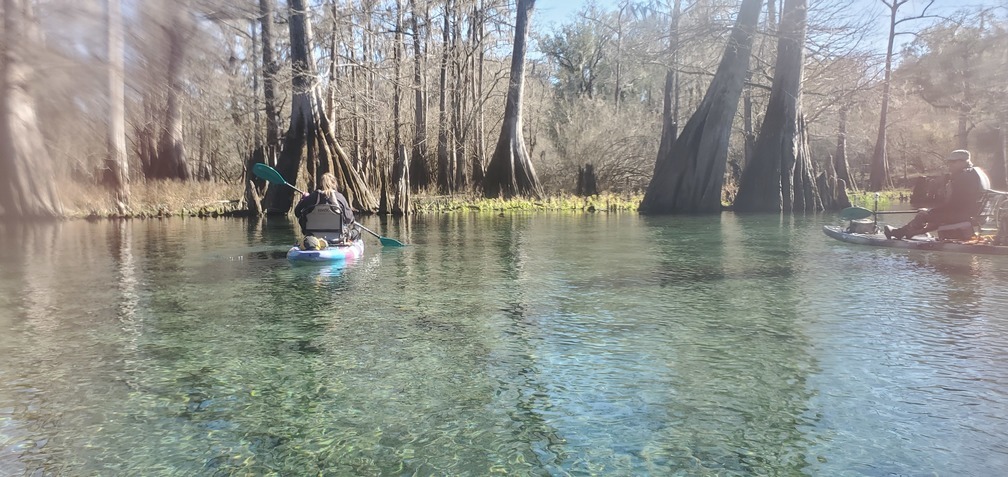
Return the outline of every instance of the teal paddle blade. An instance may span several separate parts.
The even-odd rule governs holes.
[[[399,247],[403,247],[404,244],[394,239],[382,236],[373,231],[359,223],[360,222],[355,221],[354,224],[363,230],[367,232],[380,240],[380,243],[384,246]]]
[[[287,184],[287,182],[277,170],[263,163],[256,163],[253,167],[253,174],[269,182],[279,184]]]
[[[851,207],[843,209],[840,213],[840,217],[845,220],[854,220],[863,219],[869,217],[873,215],[873,211],[860,207]]]
[[[394,239],[382,236],[379,236],[380,243],[384,246],[399,247],[403,247],[404,244]]]

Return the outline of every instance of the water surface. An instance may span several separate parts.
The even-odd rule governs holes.
[[[869,248],[832,241],[820,229],[831,217],[736,216],[651,218],[628,214],[569,214],[493,215],[445,214],[384,223],[373,217],[365,226],[411,245],[385,249],[371,236],[364,258],[346,267],[289,265],[283,254],[295,239],[290,220],[189,219],[83,222],[22,227],[0,226],[0,429],[0,475],[947,475],[999,476],[1008,468],[1008,262],[1006,258]]]

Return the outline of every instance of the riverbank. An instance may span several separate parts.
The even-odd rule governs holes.
[[[127,207],[119,207],[109,193],[101,187],[89,187],[79,184],[69,184],[61,188],[67,218],[96,220],[100,219],[190,217],[204,218],[219,217],[243,217],[248,213],[243,198],[244,192],[241,185],[211,182],[150,181],[131,185],[131,201]],[[412,200],[414,213],[439,213],[463,211],[489,212],[522,211],[560,211],[597,213],[636,212],[643,194],[616,194],[608,193],[587,197],[568,195],[556,195],[539,200],[523,199],[487,199],[471,193],[455,195],[433,195],[421,193],[413,196]],[[879,209],[886,209],[897,203],[904,202],[909,196],[905,190],[893,190],[880,193],[878,203]],[[872,208],[875,193],[860,192],[850,194],[852,203]]]
[[[244,192],[240,185],[208,182],[152,181],[131,186],[131,200],[128,206],[120,207],[106,190],[99,187],[90,188],[80,185],[69,185],[63,188],[63,204],[67,218],[94,220],[122,218],[213,217],[242,217],[248,213],[243,198]],[[413,211],[417,213],[439,213],[461,211],[495,212],[512,211],[628,212],[635,212],[642,198],[640,194],[603,194],[587,197],[560,195],[537,200],[523,199],[487,199],[471,194],[446,195],[415,194],[412,199]]]
[[[106,189],[99,186],[89,187],[85,184],[71,183],[61,185],[60,190],[65,215],[72,219],[156,218],[177,217],[212,217],[244,215],[243,190],[241,184],[231,184],[203,181],[151,181],[131,184],[130,193],[130,204],[121,207]]]

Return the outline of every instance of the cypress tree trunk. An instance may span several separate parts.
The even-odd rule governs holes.
[[[411,207],[411,198],[408,180],[409,176],[409,164],[407,160],[407,151],[403,144],[397,152],[392,171],[391,183],[392,195],[391,214],[396,216],[409,215]]]
[[[306,159],[312,188],[324,172],[331,172],[336,176],[339,190],[343,193],[354,210],[371,213],[378,208],[377,200],[332,134],[332,129],[324,110],[324,103],[321,95],[314,83],[315,69],[310,47],[312,39],[311,29],[305,14],[304,0],[290,0],[290,19],[291,57],[295,74],[292,80],[291,120],[277,165],[278,172],[291,184],[296,185],[303,158]],[[270,215],[287,214],[293,205],[294,191],[287,186],[273,186],[269,188],[264,200],[266,213]]]
[[[848,106],[845,102],[841,107],[839,111],[839,116],[837,146],[832,166],[836,172],[837,179],[843,180],[847,189],[856,190],[857,186],[850,172],[849,164],[846,153],[847,120],[848,110]]]
[[[514,44],[510,72],[510,77],[501,132],[484,179],[484,196],[490,198],[501,197],[506,199],[518,196],[542,197],[543,192],[521,134],[522,129],[521,106],[524,84],[524,62],[526,54],[529,19],[535,0],[518,0]]]
[[[439,72],[438,136],[437,147],[437,179],[438,191],[444,195],[452,191],[451,185],[453,177],[451,166],[455,163],[451,157],[452,149],[450,145],[450,134],[447,105],[448,97],[448,72],[450,44],[450,30],[453,0],[447,0],[444,9],[442,36],[442,54]]]
[[[765,212],[821,210],[821,201],[818,197],[807,141],[804,118],[801,106],[801,86],[804,67],[804,45],[806,28],[807,0],[785,0],[781,22],[774,78],[766,114],[750,161],[745,167],[734,207],[736,211],[760,211]]]
[[[263,88],[265,112],[266,146],[270,148],[275,148],[279,146],[279,130],[276,104],[275,75],[278,67],[273,57],[273,36],[272,32],[273,14],[273,0],[260,0],[263,72]]]
[[[377,80],[376,66],[376,56],[378,49],[376,44],[375,13],[373,7],[377,5],[365,2],[363,12],[366,17],[361,33],[362,37],[362,56],[364,89],[364,117],[363,126],[364,140],[362,148],[362,155],[358,158],[361,162],[359,169],[361,175],[366,183],[382,184],[378,177],[377,150],[378,146],[377,121],[377,112],[375,92],[375,84]]]
[[[721,195],[732,122],[736,113],[749,63],[753,36],[760,12],[761,0],[743,0],[739,14],[717,71],[698,109],[686,124],[681,134],[664,155],[657,158],[655,172],[639,208],[640,212],[652,214],[671,213],[712,213],[721,211]]]
[[[663,116],[662,129],[658,157],[667,157],[671,146],[677,140],[678,130],[679,104],[679,76],[678,72],[679,34],[679,25],[681,10],[681,0],[674,0],[674,4],[671,19],[669,42],[669,54],[671,66],[667,69],[663,92]]]
[[[453,155],[454,163],[451,169],[454,174],[452,181],[452,193],[458,192],[466,189],[468,185],[467,142],[467,130],[464,112],[467,104],[469,68],[467,68],[468,62],[462,60],[471,56],[469,46],[463,38],[460,25],[463,21],[464,13],[462,5],[455,1],[456,8],[452,46],[453,56],[453,79],[451,115],[452,119]],[[468,22],[471,28],[473,19],[469,18]]]
[[[474,6],[473,22],[473,44],[476,51],[472,59],[473,64],[472,69],[474,73],[470,79],[471,94],[473,99],[474,115],[474,151],[472,160],[471,175],[473,187],[478,189],[482,185],[486,163],[485,129],[484,122],[483,79],[485,51],[484,47],[486,8],[482,3],[477,1],[478,5]]]
[[[423,53],[421,45],[422,37],[417,19],[417,9],[415,0],[410,0],[410,24],[412,33],[414,57],[413,62],[414,116],[414,133],[409,168],[408,166],[409,183],[413,191],[425,190],[430,184],[430,175],[427,160],[426,136],[427,122],[421,63]]]

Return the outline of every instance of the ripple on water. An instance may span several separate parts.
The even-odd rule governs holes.
[[[120,231],[91,223],[56,245],[83,262],[62,270],[38,256],[31,267],[5,263],[0,281],[5,313],[0,346],[9,358],[0,362],[0,467],[22,473],[59,471],[75,475],[215,475],[249,474],[422,475],[796,475],[891,474],[994,475],[1006,467],[1008,367],[1004,361],[1008,273],[1000,262],[853,247],[824,238],[817,217],[745,216],[649,218],[619,214],[548,218],[518,215],[415,218],[408,228],[391,220],[381,230],[413,245],[393,251],[371,246],[362,261],[341,269],[290,266],[282,257],[294,225],[272,229],[225,222],[197,226],[169,221],[137,227],[125,261]],[[113,283],[117,286],[79,288],[81,283]]]

